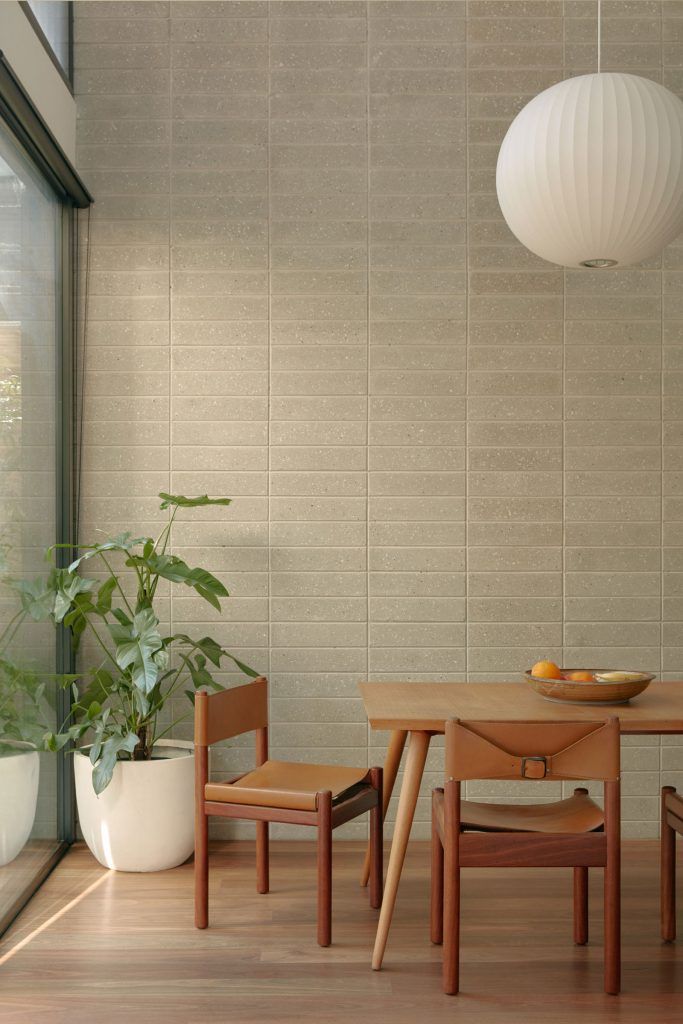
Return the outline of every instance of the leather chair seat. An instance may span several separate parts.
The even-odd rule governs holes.
[[[461,804],[461,822],[464,830],[492,832],[587,833],[600,829],[604,824],[604,814],[600,807],[586,793],[574,793],[570,798],[546,804],[520,805],[485,803],[463,800]],[[443,793],[437,791],[436,811],[440,828],[443,833]]]
[[[340,766],[285,762],[268,760],[261,766],[232,782],[220,783],[208,782],[205,787],[205,799],[211,801],[256,806],[262,806],[311,811],[316,811],[316,796],[318,792],[331,791],[333,803],[338,803],[367,778],[369,769]]]

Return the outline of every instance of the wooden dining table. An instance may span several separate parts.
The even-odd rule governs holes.
[[[391,731],[385,762],[383,804],[385,815],[393,790],[405,744],[409,742],[372,962],[373,969],[379,970],[382,965],[402,870],[431,737],[445,732],[445,722],[454,718],[473,721],[595,721],[618,715],[622,734],[683,734],[683,681],[655,681],[641,694],[628,703],[617,705],[566,704],[542,699],[525,681],[478,683],[363,682],[359,686],[369,722],[373,729]],[[361,882],[367,884],[370,859],[366,857]]]

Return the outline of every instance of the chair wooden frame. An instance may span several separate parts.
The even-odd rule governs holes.
[[[676,834],[683,836],[683,797],[671,786],[664,786],[661,792],[661,833],[660,846],[661,856],[660,879],[661,937],[664,942],[674,942],[676,938]]]
[[[209,776],[209,749],[212,744],[251,731],[255,732],[256,767],[262,766],[268,759],[268,719],[267,678],[260,677],[247,684],[213,694],[197,692],[195,704],[195,927],[202,929],[208,927],[208,890],[209,868],[208,823],[210,816],[256,821],[256,858],[257,892],[269,893],[269,821],[317,827],[318,924],[317,929],[318,944],[328,946],[331,941],[332,874],[332,833],[335,828],[366,812],[370,812],[371,875],[370,882],[370,906],[380,908],[382,898],[383,874],[382,768],[371,767],[362,781],[364,787],[335,802],[329,789],[316,794],[314,811],[207,800],[205,794]],[[242,778],[241,773],[228,781],[232,784]]]
[[[574,867],[574,940],[581,945],[588,940],[588,868],[604,867],[604,900],[605,946],[604,988],[611,995],[620,991],[620,807],[619,722],[615,716],[604,723],[552,723],[555,735],[542,750],[536,737],[543,736],[538,723],[461,723],[455,719],[446,725],[446,780],[444,789],[432,792],[432,849],[431,938],[434,943],[443,945],[443,991],[450,995],[459,993],[460,906],[461,869],[468,867]],[[593,779],[604,782],[604,826],[601,831],[549,833],[537,832],[467,832],[461,816],[461,784],[465,780],[499,778],[565,780]],[[472,727],[476,739],[466,752],[457,741]],[[478,743],[475,731],[484,736],[488,751],[481,745],[484,768],[477,764]],[[585,773],[581,764],[584,751],[586,756]],[[442,816],[436,811],[443,800]]]

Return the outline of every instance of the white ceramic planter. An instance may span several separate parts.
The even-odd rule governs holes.
[[[82,834],[91,852],[102,865],[121,871],[146,872],[168,869],[183,863],[192,853],[194,840],[194,756],[192,743],[178,740],[161,740],[155,744],[156,758],[151,761],[121,761],[117,763],[109,786],[98,797],[94,792],[91,779],[92,767],[85,753],[77,753],[74,757],[74,765],[77,805]]]
[[[35,818],[39,780],[39,755],[30,744],[17,741],[8,741],[2,740],[3,748],[12,747],[17,753],[0,754],[0,867],[6,865],[18,855],[28,840]]]

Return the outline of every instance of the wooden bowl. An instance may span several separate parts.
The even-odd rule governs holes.
[[[524,675],[533,688],[546,700],[573,704],[612,705],[625,703],[645,690],[655,676],[647,673],[638,673],[638,679],[621,682],[582,682],[563,679],[552,679],[533,676],[529,669]],[[560,670],[564,673],[579,671],[588,671],[596,674],[616,670],[598,669],[581,670],[568,668]]]

